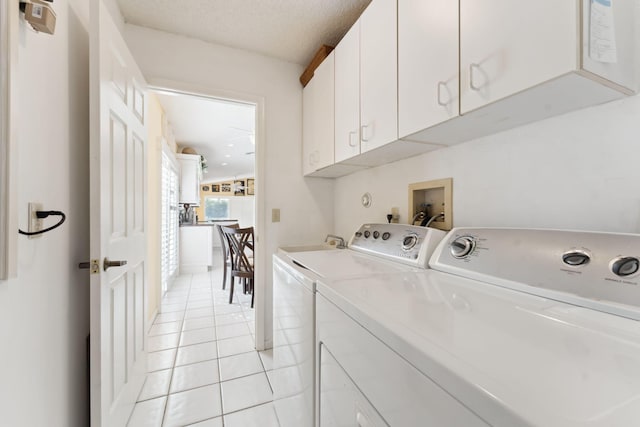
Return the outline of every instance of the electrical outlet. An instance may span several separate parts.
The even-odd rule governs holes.
[[[42,211],[43,207],[42,203],[29,202],[28,205],[29,213],[28,232],[32,232],[39,231],[43,229],[43,219],[38,218],[36,214],[37,211]],[[29,236],[29,239],[37,238],[43,236],[40,234],[32,236]]]

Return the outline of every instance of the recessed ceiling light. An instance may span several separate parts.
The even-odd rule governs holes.
[[[225,162],[220,165],[225,166],[229,164]]]
[[[228,154],[224,156],[227,158],[230,158],[231,156],[232,155]]]
[[[235,145],[232,143],[227,144],[228,147],[232,147]]]

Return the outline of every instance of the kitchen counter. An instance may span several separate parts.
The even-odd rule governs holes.
[[[234,219],[227,219],[223,220],[214,220],[206,222],[199,222],[196,224],[181,224],[180,227],[188,227],[207,226],[222,225],[226,225],[238,223],[238,220]]]
[[[213,257],[212,253],[214,236],[218,234],[212,227],[200,227],[195,224],[190,226],[182,226],[180,229],[180,273],[195,273],[206,272],[213,264]]]

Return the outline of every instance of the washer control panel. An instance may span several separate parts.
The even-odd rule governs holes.
[[[421,268],[427,268],[429,258],[435,248],[445,235],[443,231],[435,229],[401,224],[363,224],[354,234],[349,243],[349,248],[358,251],[367,253]]]
[[[640,320],[640,235],[630,234],[547,230],[485,228],[457,228],[452,230],[435,251],[429,263],[431,268],[535,294]]]

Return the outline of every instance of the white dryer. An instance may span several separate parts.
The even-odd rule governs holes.
[[[458,426],[623,427],[640,425],[640,235],[538,230],[495,229],[453,229],[431,257],[430,270],[330,281],[318,280],[317,315],[317,335],[319,351],[319,426]]]
[[[303,427],[316,425],[316,342],[315,293],[317,280],[329,281],[349,278],[422,271],[427,268],[429,257],[446,233],[435,229],[396,224],[364,224],[352,236],[347,249],[316,250],[312,251],[302,250],[275,254],[273,258],[274,307],[273,370],[270,376],[274,393],[274,405],[282,426]]]

